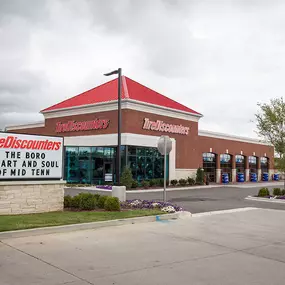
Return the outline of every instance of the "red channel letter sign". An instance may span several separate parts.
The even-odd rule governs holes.
[[[180,125],[169,124],[159,120],[155,121],[151,121],[147,118],[145,118],[144,121],[143,125],[143,129],[148,130],[164,132],[172,133],[177,134],[188,135],[189,131],[189,129],[191,128]]]
[[[96,120],[86,121],[80,121],[82,122],[74,121],[69,121],[65,123],[59,122],[56,123],[56,133],[68,132],[81,131],[93,130],[106,129],[108,128],[110,121],[111,120],[105,119],[94,119]]]

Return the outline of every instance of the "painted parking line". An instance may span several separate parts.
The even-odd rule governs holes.
[[[208,216],[222,214],[234,213],[239,212],[244,212],[254,210],[256,210],[260,208],[250,207],[246,207],[244,208],[240,208],[225,210],[212,211],[208,212],[192,214],[193,219],[194,218],[197,217]]]

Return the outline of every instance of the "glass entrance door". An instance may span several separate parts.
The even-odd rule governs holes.
[[[113,182],[113,163],[111,162],[104,162],[104,181],[107,182]]]

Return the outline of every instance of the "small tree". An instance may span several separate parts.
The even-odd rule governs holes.
[[[256,128],[257,126],[257,134],[261,137],[266,141],[274,146],[276,152],[281,159],[285,153],[285,103],[283,97],[280,98],[271,99],[269,104],[264,104],[258,103],[259,108],[259,112],[255,115],[257,123]]]
[[[284,154],[282,158],[276,158],[275,161],[275,168],[279,170],[283,175],[285,177],[285,157]],[[285,179],[284,180],[284,190],[285,188]]]
[[[204,171],[200,166],[197,170],[196,177],[196,183],[203,185],[204,183]]]
[[[127,189],[131,189],[133,182],[132,173],[130,168],[126,167],[123,171],[121,178],[121,183],[124,187],[125,185]]]
[[[271,99],[269,104],[263,104],[259,103],[258,105],[260,109],[258,113],[255,115],[257,123],[257,134],[264,139],[269,143],[274,146],[275,152],[278,157],[275,161],[276,165],[276,168],[284,174],[285,174],[285,103],[283,97],[279,98]],[[284,188],[285,186],[285,180],[284,182]]]

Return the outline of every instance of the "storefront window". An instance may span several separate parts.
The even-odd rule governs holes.
[[[115,151],[113,147],[66,147],[65,154],[65,178],[68,183],[93,184],[105,184],[105,172],[110,175],[108,177],[113,179],[113,174],[109,172],[111,168],[112,172],[115,167],[115,158],[114,160]]]
[[[90,159],[91,155],[91,147],[79,147],[79,153],[78,157],[79,163],[79,183],[84,184],[90,184],[91,181],[90,180],[91,172],[90,174],[91,163]]]
[[[65,152],[65,178],[68,183],[97,184],[104,184],[111,183],[116,181],[116,147],[66,147]],[[129,146],[121,146],[121,173],[126,165],[131,168],[133,178],[139,181],[148,180],[155,178],[163,178],[164,168],[164,159],[157,150],[156,148]],[[167,167],[167,176],[168,174],[168,165]]]
[[[249,159],[249,165],[250,173],[257,173],[257,158],[254,156],[249,156],[248,161]]]
[[[129,156],[128,159],[128,163],[130,168],[132,172],[133,179],[135,179],[136,181],[137,177],[137,171],[136,164],[137,166],[136,160],[136,156]]]
[[[126,147],[128,148],[128,155],[132,155],[136,156],[136,147],[132,146],[131,146]]]
[[[221,174],[227,173],[229,177],[229,181],[232,181],[232,156],[228,154],[221,154],[220,156],[220,160]]]
[[[137,155],[140,156],[145,156],[145,148],[143,147],[138,147],[137,150]]]
[[[146,157],[145,164],[145,169],[146,179],[148,180],[152,179],[154,174],[153,171],[153,158],[151,157]]]
[[[261,172],[264,173],[268,173],[268,158],[266,157],[262,157],[260,158],[261,168]]]
[[[237,155],[235,156],[236,162],[236,172],[239,173],[245,173],[245,157],[242,155]]]
[[[203,168],[206,175],[208,175],[210,182],[216,182],[216,155],[213,153],[203,153]]]
[[[162,155],[158,152],[157,148],[131,146],[127,146],[127,164],[130,168],[132,172],[133,178],[139,181],[145,180],[149,180],[155,178],[163,178],[164,172],[164,159]],[[168,160],[167,162],[167,176],[168,174]]]
[[[65,162],[65,179],[66,179],[68,183],[75,183],[79,181],[79,176],[78,169],[79,165],[78,156],[78,147],[68,147],[67,149],[66,147]]]

